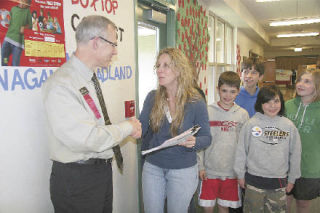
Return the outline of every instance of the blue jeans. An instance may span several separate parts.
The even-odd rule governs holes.
[[[23,49],[20,47],[18,47],[6,41],[4,41],[2,45],[2,49],[1,54],[2,54],[1,56],[2,66],[8,66],[8,63],[10,55],[12,54],[12,66],[19,66],[20,64],[20,60],[21,54]]]
[[[198,181],[198,166],[196,165],[188,168],[180,169],[164,169],[149,163],[146,161],[143,166],[142,179],[143,198],[144,206],[145,213],[164,213],[164,208],[165,198],[167,198],[167,207],[168,213],[187,213],[189,205],[193,195],[197,189]]]

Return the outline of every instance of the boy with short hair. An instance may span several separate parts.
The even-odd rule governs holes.
[[[201,186],[199,196],[199,205],[204,207],[205,212],[213,212],[214,206],[217,200],[219,212],[228,212],[228,207],[236,208],[241,206],[241,202],[240,191],[235,174],[233,169],[235,152],[239,133],[242,126],[249,118],[247,111],[234,103],[234,101],[239,92],[240,84],[241,81],[237,73],[229,71],[220,74],[217,88],[220,98],[218,102],[208,106],[209,119],[212,138],[212,143],[207,149],[199,152],[198,157],[199,175],[201,180]]]
[[[243,87],[241,87],[240,92],[235,101],[238,105],[242,107],[248,111],[250,117],[252,117],[255,113],[256,112],[254,108],[255,103],[257,98],[257,95],[259,91],[258,82],[262,80],[263,79],[264,71],[264,64],[256,59],[248,58],[249,59],[245,59],[242,63],[241,70],[241,79],[243,83]]]

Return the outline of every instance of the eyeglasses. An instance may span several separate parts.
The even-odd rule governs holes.
[[[97,37],[108,43],[114,47],[115,47],[119,46],[117,44],[106,39],[101,36],[99,36]]]

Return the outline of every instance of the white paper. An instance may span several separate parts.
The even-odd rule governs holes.
[[[142,155],[144,155],[152,152],[158,150],[168,147],[176,145],[181,143],[185,141],[188,137],[197,133],[201,127],[198,125],[196,125],[191,128],[187,130],[179,135],[175,137],[165,141],[164,143],[156,147],[143,151],[142,150]]]

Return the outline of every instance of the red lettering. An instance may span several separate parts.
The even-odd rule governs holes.
[[[102,11],[105,11],[105,9],[108,14],[113,13],[114,16],[118,7],[118,0],[101,0],[101,4],[102,8],[101,6]],[[88,7],[90,2],[91,2],[90,7],[91,7],[96,11],[97,11],[97,7],[96,6],[98,1],[100,1],[100,0],[71,0],[72,4],[80,4],[83,8],[87,8]]]
[[[111,13],[112,11],[112,1],[110,0],[106,0],[105,2],[105,6],[107,13]],[[108,4],[109,2],[109,6],[108,8]]]
[[[221,127],[221,131],[228,132],[229,130],[229,128],[227,127]]]
[[[104,10],[104,2],[105,1],[101,0],[102,10],[103,12]]]
[[[113,6],[113,13],[115,16],[115,11],[118,7],[118,2],[116,1],[114,1],[112,2]]]
[[[115,11],[118,7],[118,3],[117,0],[105,0],[105,5],[104,9],[105,8],[107,13],[113,13],[115,16]]]
[[[238,125],[238,122],[230,121],[209,121],[210,126],[219,126],[228,128],[235,127]]]
[[[96,2],[99,0],[93,0],[93,1],[90,6],[90,7],[94,7],[95,12],[96,10]]]
[[[86,1],[86,5],[85,3],[84,5],[82,1],[84,0],[81,0],[80,1],[81,5],[83,8],[87,8],[89,4],[89,0],[85,0]]]

